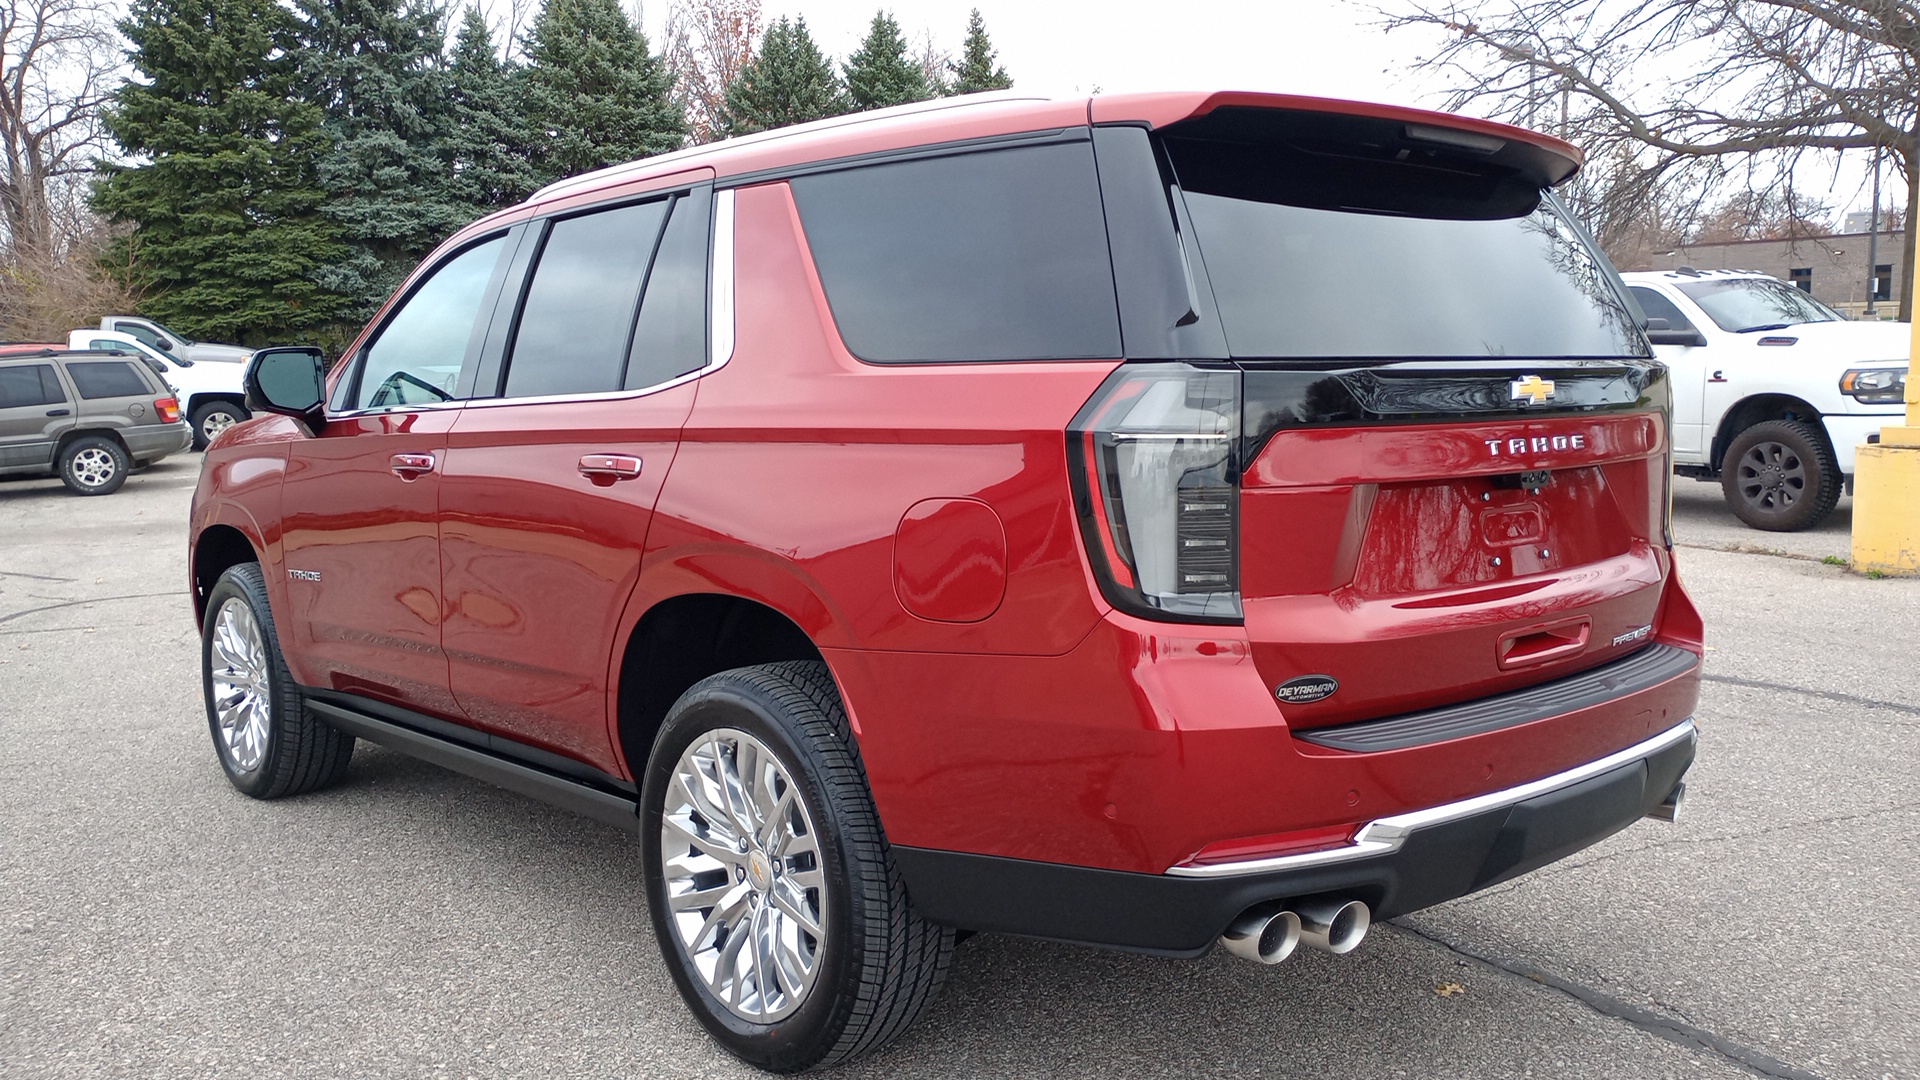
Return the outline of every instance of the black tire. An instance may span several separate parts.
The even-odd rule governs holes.
[[[203,404],[194,409],[190,417],[194,451],[204,451],[214,436],[226,426],[251,418],[250,412],[242,405],[226,401],[211,401]],[[216,429],[211,436],[207,430],[210,420],[215,424]]]
[[[832,678],[823,663],[795,661],[735,669],[705,679],[688,690],[671,709],[655,741],[643,781],[641,829],[649,910],[666,963],[685,1001],[714,1038],[731,1053],[761,1069],[785,1073],[847,1062],[887,1045],[908,1028],[935,997],[951,962],[954,932],[918,918],[891,859],[852,734]],[[811,822],[824,882],[815,980],[792,1012],[768,1024],[755,1023],[731,1010],[705,985],[672,921],[662,859],[664,803],[680,758],[702,734],[723,730],[748,733],[761,743],[787,772]]]
[[[84,496],[107,495],[118,491],[132,470],[132,463],[125,449],[115,440],[106,436],[86,435],[71,440],[62,447],[59,459],[59,474],[69,491]]]
[[[333,784],[346,772],[354,747],[354,738],[312,715],[286,664],[278,642],[261,569],[257,563],[244,563],[226,570],[208,595],[202,632],[203,687],[210,733],[223,770],[236,789],[253,798],[272,799],[305,793]],[[223,733],[215,689],[216,667],[215,652],[222,611],[230,604],[242,605],[258,629],[267,688],[263,745],[257,749],[257,760],[244,760]],[[232,665],[221,665],[221,675],[236,671]]]
[[[1736,436],[1723,461],[1721,478],[1724,497],[1735,515],[1752,528],[1770,531],[1796,531],[1810,528],[1828,517],[1838,502],[1844,482],[1823,432],[1806,422],[1794,420],[1772,420],[1753,425]]]

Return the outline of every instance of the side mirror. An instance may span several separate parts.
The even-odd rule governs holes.
[[[156,347],[164,351],[170,351],[175,347],[174,343],[163,337],[159,337],[155,343]]]
[[[266,348],[255,353],[244,377],[246,405],[253,412],[269,412],[293,417],[301,421],[316,436],[324,425],[325,365],[322,351],[313,347]]]
[[[1670,321],[1662,317],[1648,317],[1642,327],[1648,331],[1662,331],[1671,329]]]
[[[1701,347],[1708,344],[1707,340],[1701,332],[1692,328],[1678,330],[1665,328],[1654,328],[1650,326],[1647,331],[1647,336],[1651,344],[1658,345]],[[1648,320],[1652,322],[1665,320]]]

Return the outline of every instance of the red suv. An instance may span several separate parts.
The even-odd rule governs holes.
[[[1225,947],[1272,964],[1303,942],[1344,953],[1369,925],[1521,875],[1649,816],[1672,818],[1693,753],[1702,623],[1674,575],[1669,519],[1668,381],[1621,280],[1551,191],[1578,169],[1577,151],[1543,135],[1457,116],[1309,98],[1222,93],[950,100],[733,140],[565,180],[458,233],[418,269],[328,375],[316,350],[263,350],[249,378],[257,419],[226,432],[209,451],[193,509],[191,571],[213,742],[234,786],[260,799],[304,792],[342,777],[356,737],[394,747],[638,833],[654,930],[685,1001],[725,1048],[766,1069],[790,1071],[854,1058],[898,1036],[936,993],[958,931],[995,931],[1182,957]]]

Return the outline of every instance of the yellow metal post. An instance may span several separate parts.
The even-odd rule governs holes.
[[[1920,320],[1915,321],[1905,395],[1906,412],[1903,424],[1882,428],[1879,444],[1859,447],[1856,453],[1851,564],[1857,571],[1907,575],[1920,574]]]

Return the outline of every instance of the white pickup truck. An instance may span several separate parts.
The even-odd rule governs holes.
[[[1732,512],[1753,528],[1791,532],[1811,527],[1830,514],[1844,489],[1851,490],[1855,449],[1902,413],[1911,337],[1908,323],[1849,321],[1803,291],[1776,278],[1753,272],[1678,270],[1621,275],[1648,318],[1648,337],[1672,372],[1674,461],[1677,474],[1719,481]]]
[[[194,448],[202,451],[219,432],[251,415],[246,407],[243,380],[247,364],[222,361],[186,361],[156,349],[132,334],[84,328],[70,332],[68,348],[120,352],[143,357],[179,395],[180,405],[190,421]]]
[[[239,346],[190,340],[153,320],[138,316],[122,315],[109,315],[102,318],[98,326],[101,331],[131,335],[146,345],[168,356],[193,362],[208,361],[243,363],[251,356],[252,350]]]

